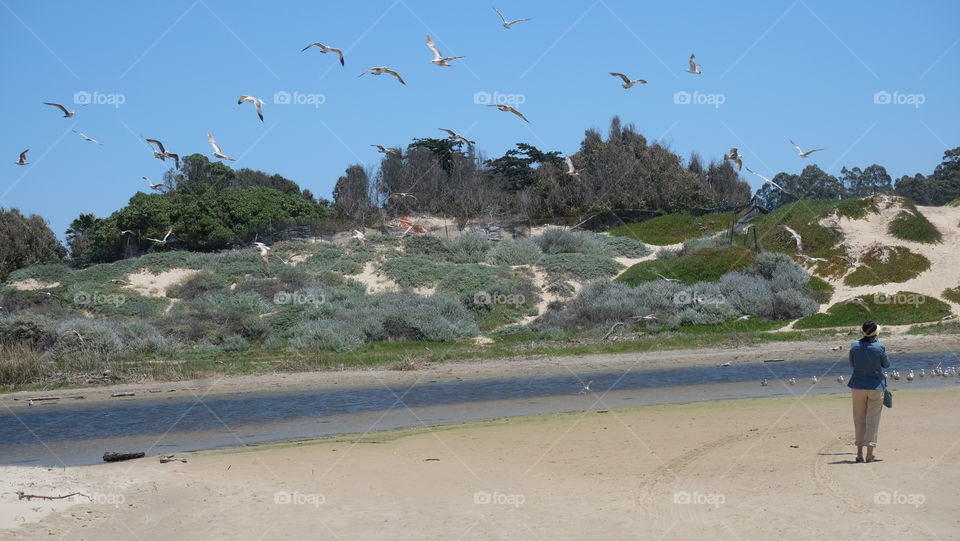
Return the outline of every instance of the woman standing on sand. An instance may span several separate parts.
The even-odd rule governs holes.
[[[874,462],[879,460],[874,454],[883,402],[884,392],[887,383],[882,369],[890,366],[884,345],[877,341],[878,325],[872,321],[867,321],[862,325],[863,337],[852,343],[849,354],[850,364],[853,370],[848,385],[853,391],[852,400],[857,452],[856,462]],[[866,458],[863,454],[863,447],[867,448]]]

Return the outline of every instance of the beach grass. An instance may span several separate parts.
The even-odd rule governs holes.
[[[731,212],[713,214],[695,215],[687,213],[675,213],[659,216],[645,221],[628,223],[611,229],[606,232],[611,235],[629,237],[649,244],[660,245],[675,244],[690,238],[697,237],[727,229],[736,219],[736,214]]]

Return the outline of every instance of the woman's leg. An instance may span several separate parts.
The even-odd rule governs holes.
[[[872,391],[868,391],[868,398],[866,402],[865,431],[865,444],[867,448],[866,462],[874,460],[874,449],[877,443],[878,433],[880,418],[883,408],[883,390],[876,390]]]
[[[855,429],[855,444],[858,448],[858,456],[862,456],[862,447],[867,444],[865,439],[866,427],[866,412],[867,410],[866,391],[856,389],[852,391],[852,400],[853,418]]]

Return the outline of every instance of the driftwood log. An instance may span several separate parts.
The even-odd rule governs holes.
[[[118,393],[113,393],[112,392],[111,397],[126,397],[135,396],[135,393],[131,392],[116,392]]]
[[[19,500],[27,499],[25,500],[39,499],[54,500],[65,499],[74,496],[82,496],[90,499],[90,496],[87,495],[80,492],[75,492],[70,494],[59,496],[49,496],[43,495],[27,494],[22,491],[16,491]]]
[[[103,461],[108,462],[113,462],[141,458],[145,457],[145,452],[105,452],[103,456]]]

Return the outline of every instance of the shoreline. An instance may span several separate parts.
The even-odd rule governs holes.
[[[584,378],[597,373],[622,370],[652,370],[712,366],[723,364],[757,363],[769,359],[782,359],[790,361],[845,359],[850,338],[844,334],[833,339],[786,342],[769,342],[743,347],[720,346],[716,349],[677,349],[636,353],[599,354],[565,356],[541,355],[527,358],[459,361],[426,364],[415,370],[395,370],[382,366],[372,369],[331,370],[307,372],[279,372],[176,381],[148,381],[110,385],[17,391],[0,394],[0,406],[11,408],[25,407],[28,399],[38,397],[59,397],[54,402],[68,403],[77,400],[69,397],[83,396],[82,403],[138,400],[186,394],[200,394],[212,398],[218,395],[235,393],[296,391],[380,387],[384,384],[411,384],[417,381],[473,381],[576,374]],[[915,335],[889,335],[883,339],[893,363],[897,354],[914,353],[940,353],[960,350],[960,335],[931,336]],[[120,393],[135,393],[131,396],[111,397]],[[837,345],[844,346],[839,352],[830,350]]]
[[[476,539],[516,537],[567,538],[583,536],[677,538],[723,534],[742,539],[767,539],[771,534],[788,539],[857,537],[867,520],[876,533],[885,532],[897,538],[948,539],[960,523],[953,506],[960,492],[960,447],[957,435],[936,430],[953,422],[960,395],[955,388],[898,391],[896,407],[883,413],[878,451],[884,462],[854,465],[849,402],[842,394],[757,398],[547,414],[183,453],[188,462],[159,463],[157,459],[64,468],[0,467],[0,532],[15,539],[81,536],[100,539],[222,538],[239,539],[316,535],[317,530],[335,538]],[[16,490],[49,495],[79,491],[91,495],[92,501],[17,501]]]

